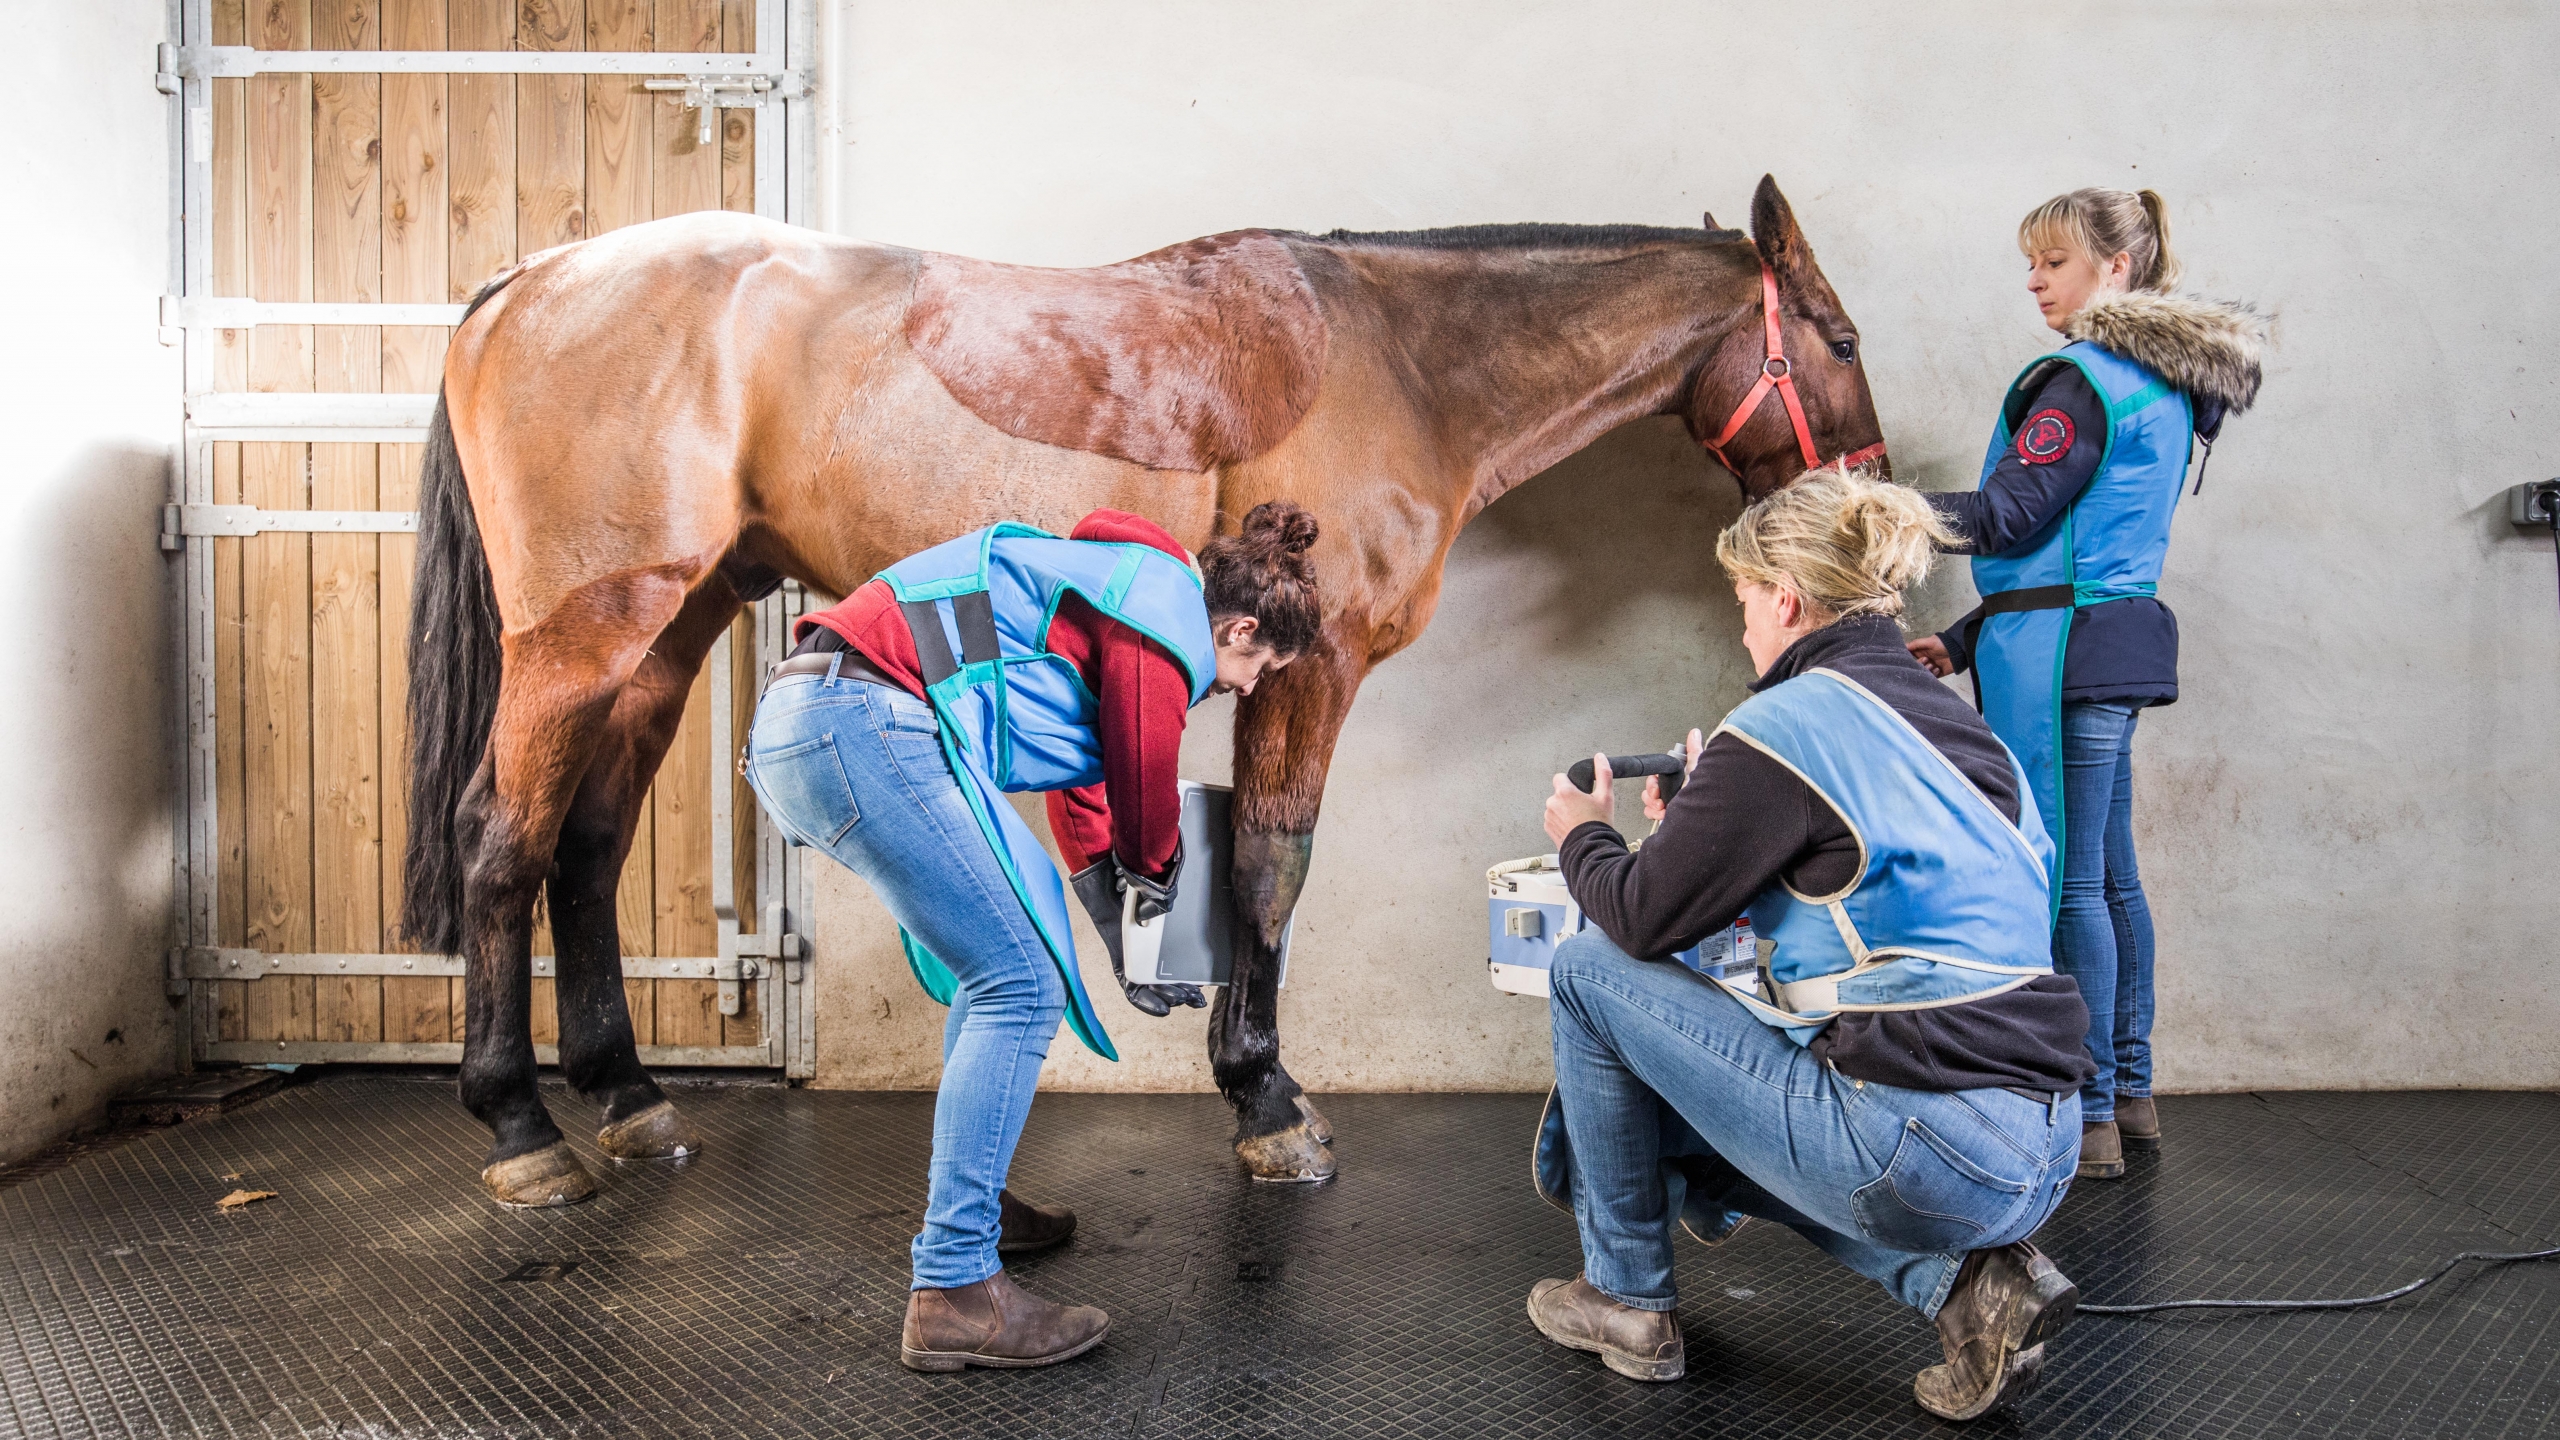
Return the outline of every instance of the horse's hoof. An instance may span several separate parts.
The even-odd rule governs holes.
[[[704,1144],[701,1132],[678,1112],[671,1102],[663,1100],[601,1129],[597,1135],[597,1146],[609,1157],[619,1161],[683,1160],[699,1153]]]
[[[564,1206],[586,1200],[596,1192],[595,1182],[564,1139],[541,1149],[514,1156],[485,1167],[481,1176],[483,1185],[497,1202],[506,1207],[524,1209]]]
[[[1316,1108],[1308,1097],[1302,1092],[1294,1097],[1295,1105],[1309,1131],[1319,1145],[1329,1146],[1334,1138],[1334,1132],[1329,1122]]]
[[[1235,1150],[1257,1183],[1321,1183],[1333,1177],[1337,1166],[1332,1154],[1307,1123],[1302,1122],[1274,1133],[1237,1140]]]

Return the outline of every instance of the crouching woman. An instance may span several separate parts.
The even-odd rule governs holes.
[[[1917,1401],[1935,1416],[1969,1420],[2034,1383],[2049,1339],[2071,1319],[2076,1289],[2029,1241],[2075,1176],[2087,1012],[2071,979],[2052,973],[2049,938],[2050,844],[2016,760],[1978,715],[1909,656],[1895,616],[1949,534],[1919,495],[1883,482],[1823,470],[1752,506],[1718,539],[1717,557],[1735,585],[1758,682],[1704,744],[1691,733],[1691,779],[1666,808],[1647,794],[1661,827],[1635,852],[1615,830],[1606,768],[1586,795],[1558,775],[1544,822],[1588,927],[1557,947],[1551,979],[1556,1092],[1541,1126],[1539,1186],[1577,1217],[1585,1272],[1536,1286],[1528,1310],[1542,1333],[1634,1379],[1672,1380],[1685,1371],[1671,1253],[1674,1219],[1712,1244],[1754,1215],[1787,1226],[1936,1323],[1946,1360],[1916,1376]],[[1748,918],[1761,962],[1756,981],[1711,979],[1670,957]]]

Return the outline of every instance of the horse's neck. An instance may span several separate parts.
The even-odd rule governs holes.
[[[1508,251],[1372,251],[1360,257],[1391,326],[1395,344],[1410,360],[1407,384],[1447,457],[1462,519],[1627,420],[1677,409],[1684,383],[1738,322],[1756,321],[1758,293],[1747,241],[1731,245],[1674,245],[1564,257]]]

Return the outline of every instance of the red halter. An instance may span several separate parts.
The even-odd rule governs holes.
[[[1722,465],[1738,476],[1741,469],[1726,456],[1723,449],[1755,415],[1769,391],[1775,389],[1782,398],[1807,469],[1819,468],[1821,464],[1792,376],[1792,365],[1784,353],[1778,292],[1773,272],[1764,260],[1761,271],[1767,351],[1758,379],[1715,440],[1701,442]],[[1844,470],[1880,457],[1885,453],[1885,443],[1880,441],[1843,456],[1839,463]]]

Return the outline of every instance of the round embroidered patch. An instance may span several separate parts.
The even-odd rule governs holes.
[[[2032,415],[2018,432],[2015,449],[2023,462],[2030,464],[2052,464],[2070,452],[2075,438],[2075,431],[2070,417],[2059,409],[2048,408]]]

